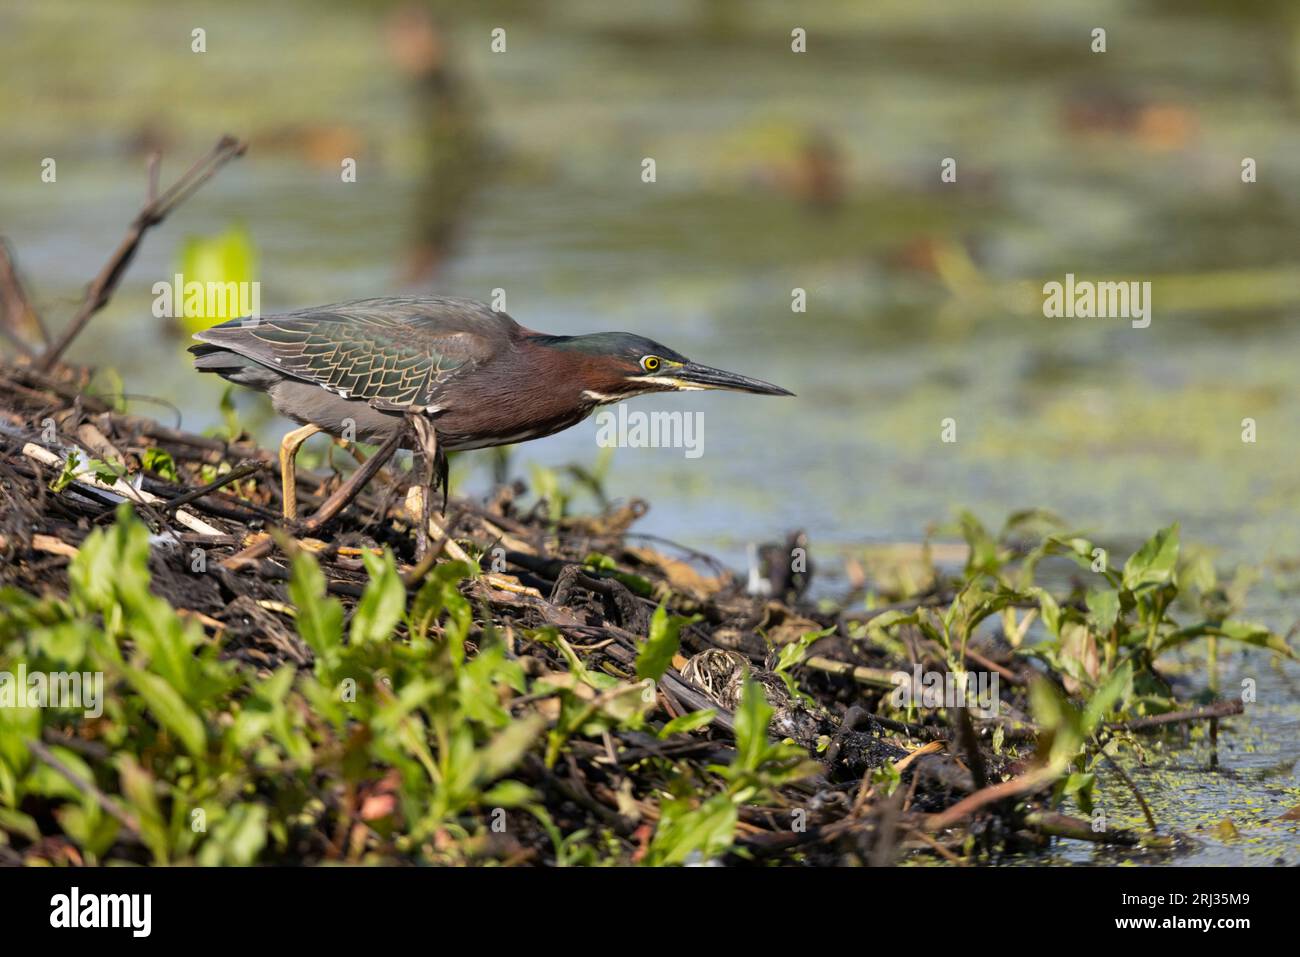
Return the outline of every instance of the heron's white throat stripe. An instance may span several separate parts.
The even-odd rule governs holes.
[[[633,376],[633,381],[642,382],[681,391],[701,391],[712,387],[706,385],[668,376]]]

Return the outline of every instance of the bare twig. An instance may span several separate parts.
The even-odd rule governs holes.
[[[857,682],[881,689],[895,689],[899,684],[891,677],[898,672],[862,666],[855,666],[851,663],[839,661],[821,656],[811,656],[802,663],[805,667],[835,675],[853,678]]]
[[[916,839],[927,845],[938,855],[956,866],[968,866],[966,861],[954,853],[923,831],[916,829],[907,831],[907,837]]]
[[[1131,778],[1117,761],[1103,751],[1102,755],[1107,762],[1119,775],[1134,796],[1141,808],[1152,832],[1156,832],[1158,828],[1156,821],[1150,808],[1144,797]]]
[[[1106,727],[1112,730],[1143,730],[1169,724],[1224,717],[1243,713],[1244,705],[1240,700],[1234,699],[1215,703],[1204,707],[1155,715],[1123,722],[1109,723]]]
[[[986,765],[968,708],[963,705],[949,709],[949,716],[954,718],[962,745],[967,754],[969,767],[976,790],[985,788],[989,782]]]
[[[265,468],[265,463],[253,461],[242,463],[223,475],[205,485],[167,500],[163,507],[165,511],[173,511],[178,508],[225,486],[259,472]]]
[[[939,830],[954,825],[989,804],[1005,799],[1034,791],[1054,781],[1059,775],[1058,769],[1044,766],[1020,776],[976,791],[942,812],[926,817],[924,824],[930,831]]]
[[[1094,830],[1090,822],[1058,813],[1044,812],[1033,812],[1025,816],[1026,823],[1042,834],[1069,839],[1096,843],[1135,846],[1141,843],[1142,835],[1138,832],[1121,829],[1110,829]]]
[[[43,353],[35,365],[39,371],[48,371],[57,363],[94,314],[107,304],[148,229],[161,223],[173,209],[192,194],[229,160],[243,154],[247,144],[228,135],[222,137],[211,151],[196,163],[170,187],[160,195],[146,203],[131,224],[124,238],[90,286],[78,312],[56,342]]]

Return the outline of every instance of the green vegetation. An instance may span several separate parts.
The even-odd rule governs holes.
[[[744,852],[737,826],[745,806],[798,804],[789,786],[826,772],[801,744],[769,738],[774,709],[760,682],[745,679],[734,715],[734,752],[726,764],[644,757],[618,802],[626,814],[655,825],[637,840],[611,826],[562,827],[556,821],[556,768],[590,752],[579,744],[652,729],[662,742],[696,740],[717,714],[707,709],[663,721],[653,690],[679,653],[681,629],[699,620],[657,608],[631,676],[593,667],[557,629],[505,630],[464,594],[480,571],[458,561],[437,565],[409,592],[390,552],[362,554],[369,580],[351,612],[327,591],[325,574],[305,550],[293,556],[287,607],[314,663],[260,670],[228,657],[198,622],[149,590],[150,531],[123,505],[114,524],[90,533],[69,565],[67,598],[35,597],[10,587],[0,593],[0,667],[11,672],[103,672],[106,692],[98,718],[67,708],[0,707],[0,840],[27,859],[222,864],[333,860],[456,863],[533,859],[554,864],[616,862],[679,864]],[[1055,780],[1057,800],[1068,796],[1090,811],[1097,761],[1117,753],[1125,736],[1103,733],[1107,718],[1165,711],[1176,704],[1153,665],[1159,656],[1195,639],[1213,636],[1291,654],[1267,629],[1236,622],[1207,562],[1180,559],[1177,527],[1159,531],[1119,569],[1083,537],[1047,534],[1033,548],[1014,548],[1012,538],[1042,516],[1024,514],[995,539],[968,515],[961,522],[971,555],[950,605],[879,615],[857,637],[862,648],[890,648],[909,628],[941,647],[955,671],[980,623],[1000,614],[1009,643],[1073,691],[1077,705],[1047,677],[1034,682],[1028,696],[1038,727],[1038,772]],[[796,683],[809,644],[833,632],[827,628],[781,647],[775,672],[793,694],[813,701]],[[1054,596],[1035,582],[1035,569],[1050,556],[1065,556],[1085,570],[1084,579]],[[893,792],[900,774],[887,762],[871,778],[882,794]],[[1042,617],[1043,640],[1028,642],[1021,612]],[[552,652],[565,670],[540,668],[527,647]],[[1179,603],[1198,614],[1198,624],[1178,625],[1171,612]],[[1005,748],[999,725],[994,749]]]
[[[573,857],[575,834],[562,840],[531,786],[511,777],[532,747],[545,741],[547,765],[554,765],[569,735],[640,726],[651,702],[640,685],[589,671],[553,629],[529,637],[560,647],[573,671],[530,682],[490,624],[469,654],[472,608],[457,586],[477,571],[455,561],[437,566],[409,600],[391,555],[364,557],[371,578],[345,629],[345,608],[326,593],[324,575],[309,553],[296,555],[289,589],[299,634],[315,656],[310,671],[283,665],[267,675],[222,657],[201,626],[149,592],[149,532],[124,505],[114,526],[91,533],[71,566],[69,599],[36,599],[10,587],[0,593],[0,662],[14,670],[21,661],[30,672],[104,672],[107,691],[101,718],[85,719],[70,709],[0,708],[0,839],[37,842],[45,818],[89,864],[122,859],[159,863],[240,864],[307,859],[469,861],[491,831],[490,811],[520,808],[533,815],[556,840],[556,858]],[[740,747],[734,765],[716,769],[727,789],[696,811],[688,799],[669,802],[651,850],[654,862],[679,862],[695,850],[713,856],[731,846],[731,828],[720,823],[700,833],[722,801],[734,825],[735,804],[800,773],[802,750],[766,741],[768,706],[752,691],[736,726]],[[647,670],[663,672],[683,619],[660,613],[646,651]],[[552,731],[537,711],[511,714],[513,695],[555,696],[562,705]],[[707,723],[710,714],[680,718],[667,733],[684,733]],[[43,764],[25,744],[45,740],[53,762]]]

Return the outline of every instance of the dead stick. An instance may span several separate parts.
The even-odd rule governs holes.
[[[243,154],[246,144],[228,135],[222,137],[211,151],[193,166],[165,192],[145,204],[131,224],[125,237],[91,284],[77,314],[55,343],[44,352],[35,365],[39,371],[48,372],[60,359],[94,314],[107,304],[148,229],[161,223],[176,206],[187,198],[229,160]]]
[[[1010,669],[994,661],[971,649],[963,649],[963,656],[969,661],[987,670],[996,672],[1009,683],[1015,686],[1022,686],[1026,684],[1025,679]]]
[[[1043,812],[1034,812],[1026,815],[1025,822],[1044,835],[1097,843],[1133,846],[1140,844],[1142,837],[1138,832],[1122,829],[1096,831],[1088,821],[1057,813]]]
[[[967,754],[973,782],[977,790],[985,788],[988,783],[988,779],[985,761],[979,746],[978,739],[968,709],[962,705],[948,710],[950,717],[954,717],[963,747]]]
[[[1109,723],[1105,726],[1112,730],[1140,730],[1175,723],[1224,717],[1244,713],[1244,705],[1238,698],[1215,703],[1205,707],[1176,712],[1170,712],[1132,720],[1125,722]]]
[[[403,430],[397,430],[339,489],[335,491],[304,525],[303,529],[306,534],[312,534],[337,515],[364,487],[396,452],[404,436]]]
[[[172,511],[181,506],[189,503],[229,484],[265,469],[265,463],[259,462],[245,462],[213,481],[176,497],[167,500],[163,507],[164,511]]]
[[[957,866],[968,866],[967,861],[955,854],[922,830],[912,829],[907,832],[907,837],[916,838],[928,846],[944,859]]]
[[[1055,780],[1060,775],[1055,768],[1044,767],[1004,782],[976,791],[944,811],[927,817],[924,822],[926,828],[933,831],[952,826],[989,804],[1008,798],[1031,792]]]
[[[862,666],[855,666],[850,663],[827,658],[823,656],[812,656],[803,662],[803,666],[838,676],[852,677],[857,682],[879,688],[888,689],[897,688],[898,684],[892,677],[896,672]]]
[[[1119,763],[1103,750],[1102,755],[1107,762],[1119,775],[1134,796],[1141,808],[1152,832],[1158,832],[1158,827],[1152,812],[1144,797],[1131,778],[1124,770]]]

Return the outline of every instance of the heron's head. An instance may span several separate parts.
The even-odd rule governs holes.
[[[696,362],[663,345],[641,336],[620,332],[613,332],[569,337],[543,337],[536,341],[543,346],[580,354],[583,360],[575,365],[578,385],[586,398],[599,402],[612,402],[644,393],[707,390],[724,390],[766,395],[793,396],[792,392],[767,382]]]

